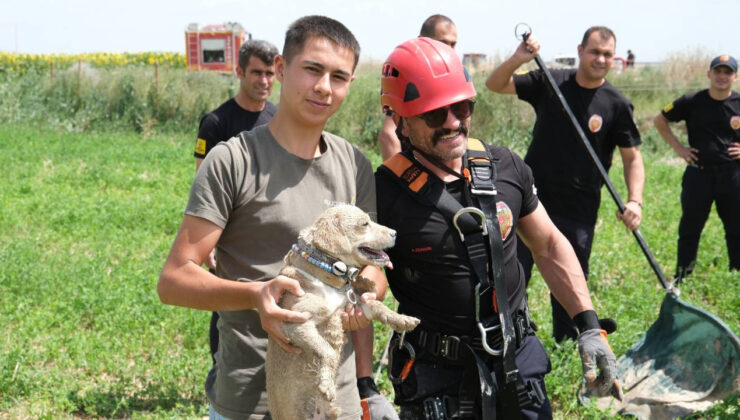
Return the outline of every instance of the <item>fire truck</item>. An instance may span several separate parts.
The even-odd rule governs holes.
[[[223,24],[207,25],[200,25],[194,22],[188,25],[185,33],[186,53],[186,70],[203,70],[227,73],[233,73],[238,65],[238,54],[241,44],[252,37],[239,23],[228,22]]]

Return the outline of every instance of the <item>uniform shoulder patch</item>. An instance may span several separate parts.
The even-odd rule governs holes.
[[[195,153],[202,155],[204,155],[206,151],[206,140],[201,138],[198,138],[196,142],[195,151]]]

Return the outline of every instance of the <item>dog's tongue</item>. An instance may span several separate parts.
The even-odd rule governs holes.
[[[387,259],[385,267],[391,270],[393,270],[393,263],[389,260],[391,259]]]

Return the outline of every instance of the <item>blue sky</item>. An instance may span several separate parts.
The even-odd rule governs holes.
[[[584,31],[589,26],[597,24],[610,26],[617,34],[617,55],[625,56],[627,48],[634,50],[638,61],[660,61],[672,53],[691,53],[699,51],[708,55],[726,54],[740,55],[736,22],[740,15],[740,0],[616,0],[612,1],[496,0],[434,1],[412,0],[290,0],[126,0],[28,0],[24,1],[0,0],[0,51],[32,53],[51,53],[168,51],[184,52],[184,32],[188,23],[210,24],[231,21],[239,22],[256,38],[266,39],[281,47],[285,30],[292,20],[307,14],[324,14],[343,22],[357,37],[363,49],[363,58],[385,59],[394,46],[418,34],[421,23],[429,14],[444,13],[457,23],[459,34],[458,51],[505,56],[515,49],[514,26],[520,22],[529,23],[542,45],[541,53],[546,60],[555,55],[574,53]]]

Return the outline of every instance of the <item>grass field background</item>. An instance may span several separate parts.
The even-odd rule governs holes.
[[[210,362],[207,332],[210,313],[160,304],[155,289],[157,278],[180,222],[194,171],[193,150],[198,114],[218,104],[234,91],[230,79],[182,73],[152,89],[141,70],[110,71],[107,90],[87,78],[75,88],[73,77],[66,87],[38,76],[0,76],[0,147],[4,178],[0,185],[0,350],[0,418],[16,419],[101,418],[198,418],[208,414],[202,385]],[[657,316],[663,292],[631,234],[613,219],[616,208],[605,192],[592,255],[590,287],[598,313],[618,319],[620,330],[609,339],[617,356],[637,341]],[[673,274],[682,167],[646,122],[669,100],[701,81],[700,71],[669,90],[635,90],[636,118],[642,129],[647,176],[642,232],[665,273]],[[740,331],[740,284],[737,273],[729,273],[722,226],[713,210],[702,237],[696,272],[684,285],[682,299],[721,317],[735,332]],[[556,345],[549,336],[551,329],[549,299],[542,279],[536,274],[529,289],[533,316],[554,365],[547,384],[557,419],[602,418],[603,413],[577,404],[575,397],[580,380],[580,363],[573,342]],[[526,148],[532,112],[509,97],[490,95],[481,90],[474,123],[474,135],[522,151]],[[342,110],[331,120],[328,128],[349,138],[379,164],[374,141],[381,119],[377,104],[377,85],[372,76],[359,77]],[[700,417],[738,419],[740,405],[737,394]],[[618,157],[610,174],[623,195],[621,167]],[[170,103],[171,117],[154,112],[154,103]],[[382,352],[385,331],[380,330],[376,342],[376,360]],[[646,72],[640,79],[644,87],[661,77]],[[629,74],[624,86],[641,86]],[[205,85],[213,92],[194,99]],[[128,80],[129,93],[117,82]],[[391,390],[383,375],[381,389]],[[192,86],[195,92],[185,92],[182,86]],[[115,95],[124,97],[116,106]]]

